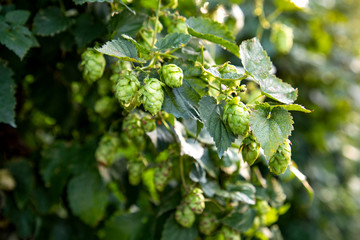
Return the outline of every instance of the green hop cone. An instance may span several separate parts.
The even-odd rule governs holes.
[[[225,105],[224,110],[223,118],[224,122],[228,125],[233,133],[236,134],[244,136],[246,135],[249,129],[249,113],[245,105],[240,101],[240,97],[235,97]]]
[[[255,209],[257,210],[257,214],[260,216],[264,215],[269,212],[271,208],[268,203],[267,201],[263,200],[257,200],[256,202]]]
[[[218,70],[222,77],[223,78],[228,78],[228,75],[232,74],[236,74],[237,73],[237,69],[235,66],[228,63],[223,64]],[[222,80],[222,83],[228,86],[229,87],[236,87],[240,85],[241,81],[242,80]]]
[[[196,214],[201,214],[203,211],[205,207],[205,199],[202,190],[198,188],[194,188],[186,197],[184,200],[186,205],[189,206],[192,211]]]
[[[89,49],[82,53],[81,57],[82,61],[80,66],[83,68],[83,77],[90,83],[94,82],[98,79],[102,77],[105,67],[105,63],[106,65],[105,59],[102,54],[93,49]]]
[[[115,135],[105,134],[101,139],[95,153],[95,156],[98,162],[104,163],[106,165],[111,165],[115,160],[116,153],[119,146],[119,140],[117,136]]]
[[[181,205],[178,206],[175,213],[175,220],[182,226],[186,228],[190,228],[193,224],[195,220],[195,215],[191,209],[186,205],[181,204]]]
[[[140,117],[135,113],[130,113],[129,115],[124,118],[122,128],[123,132],[126,132],[130,138],[135,138],[144,134],[144,131],[141,125]]]
[[[164,189],[168,180],[169,180],[172,168],[172,164],[169,159],[168,161],[161,162],[159,166],[156,168],[155,169],[154,183],[156,188],[159,192],[162,192]]]
[[[186,19],[180,16],[178,17],[172,21],[172,22],[168,27],[167,29],[169,33],[183,33],[187,34],[187,27],[185,21]]]
[[[220,231],[220,235],[222,235],[224,240],[239,240],[241,239],[240,235],[241,234],[236,231],[224,225],[221,229]]]
[[[206,235],[210,235],[215,231],[219,224],[217,219],[215,215],[213,213],[205,212],[200,216],[199,223],[199,230],[202,234]]]
[[[167,85],[170,87],[175,88],[179,87],[182,85],[183,77],[183,72],[181,68],[174,64],[169,64],[163,66],[160,71],[161,80]]]
[[[161,83],[158,79],[154,78],[149,78],[151,79],[145,79],[144,81],[144,85],[141,92],[142,94],[142,102],[145,110],[149,112],[153,115],[157,113],[161,110],[164,99],[164,92],[162,88],[163,83]]]
[[[142,160],[142,158],[139,158],[134,161],[129,161],[128,163],[129,181],[130,184],[135,186],[139,184],[141,182],[143,170],[145,169],[145,166]]]
[[[107,96],[105,96],[96,101],[94,108],[96,113],[97,113],[103,117],[106,118],[110,116],[115,110],[115,106],[114,101],[116,101],[112,98]]]
[[[274,44],[276,48],[279,52],[284,54],[288,53],[291,49],[293,44],[293,29],[288,26],[279,22],[277,22],[272,25],[272,29],[270,39]]]
[[[119,102],[124,105],[128,105],[137,99],[138,94],[138,90],[140,86],[140,83],[134,74],[118,74],[116,73],[111,76],[110,80],[114,82],[115,84],[115,95]]]
[[[156,125],[155,120],[151,115],[148,115],[144,116],[141,120],[142,126],[146,133],[147,132],[151,132],[155,130],[156,129]]]
[[[243,142],[242,154],[243,160],[247,162],[250,165],[252,165],[258,157],[260,153],[260,143],[258,143],[253,135],[250,135],[244,139]]]
[[[269,165],[270,171],[278,175],[285,172],[290,162],[291,158],[291,149],[290,142],[287,138],[284,143],[279,146],[275,154],[271,157],[269,161]]]

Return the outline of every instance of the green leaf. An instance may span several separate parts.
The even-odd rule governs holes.
[[[204,71],[212,76],[221,80],[236,80],[243,79],[247,76],[246,75],[237,73],[227,73],[222,75],[218,70],[221,67],[210,67],[207,69],[204,67],[202,67],[203,71]]]
[[[108,2],[112,3],[114,1],[112,0],[73,0],[74,3],[79,5],[82,4],[86,3],[101,2]]]
[[[185,78],[181,87],[177,88],[172,88],[166,87],[164,88],[165,92],[165,97],[164,101],[163,108],[166,112],[173,114],[176,118],[193,119],[201,120],[198,109],[197,110],[199,99],[200,101],[200,96],[193,87],[191,83],[191,79]]]
[[[4,22],[0,22],[0,43],[4,45],[9,49],[13,51],[20,59],[22,59],[30,48],[33,47],[39,46],[39,45],[36,39],[32,34],[26,27],[19,25],[10,25]]]
[[[249,208],[248,208],[244,211],[242,211],[236,212],[222,220],[223,223],[231,228],[236,230],[240,232],[245,232],[251,228],[255,218],[256,214],[256,213],[253,209]]]
[[[179,48],[187,43],[191,38],[191,36],[183,33],[173,33],[166,35],[166,36],[158,41],[155,45],[159,50],[164,50],[172,48]]]
[[[61,12],[60,8],[52,6],[52,7],[47,8],[45,9],[41,9],[36,15],[34,19],[33,28],[33,32],[38,35],[45,36],[51,36],[66,30],[73,22],[72,19],[71,19],[67,17]]]
[[[74,36],[76,44],[77,44],[78,48],[83,48],[84,46],[92,41],[98,37],[104,34],[106,29],[104,25],[99,21],[94,20],[90,14],[84,13],[79,16],[76,21],[76,24],[72,32]]]
[[[290,104],[288,105],[273,105],[270,107],[280,107],[285,109],[289,111],[298,111],[306,113],[311,113],[312,111],[305,108],[304,106],[296,104]]]
[[[109,33],[110,32],[114,33],[113,34],[113,38],[120,38],[122,34],[125,34],[134,38],[143,25],[145,18],[144,16],[130,14],[132,13],[125,11],[119,13],[112,16],[108,24]]]
[[[67,194],[70,207],[73,214],[77,216],[83,221],[91,226],[95,226],[102,218],[105,212],[105,209],[107,202],[108,195],[105,188],[100,176],[97,172],[87,171],[71,179],[68,185],[68,194]]]
[[[267,54],[263,49],[260,43],[257,38],[253,38],[248,40],[243,41],[240,46],[240,55],[242,63],[247,72],[251,74],[255,80],[259,84],[270,75],[270,72],[272,68],[272,64]]]
[[[215,193],[217,195],[225,198],[229,198],[233,200],[242,202],[247,204],[254,205],[255,203],[255,187],[252,185],[248,183],[244,182],[239,182],[239,183],[228,185],[227,190],[218,189]]]
[[[125,34],[120,35],[125,39],[133,43],[138,51],[138,52],[148,55],[146,54],[150,54],[151,51],[150,48],[147,48],[137,42],[136,40],[129,36]]]
[[[216,102],[215,98],[209,96],[205,96],[200,99],[199,106],[200,115],[207,129],[214,141],[216,146],[219,157],[221,158],[225,151],[230,147],[232,142],[235,140],[235,136],[226,126],[222,120],[221,115],[222,117],[222,110],[220,106]]]
[[[13,72],[8,67],[7,68],[3,62],[0,62],[0,122],[8,124],[12,126],[12,127],[16,127],[15,120],[15,110],[16,100],[14,94],[15,96],[15,84],[13,79],[12,78]]]
[[[194,227],[189,228],[185,228],[179,225],[175,220],[174,215],[171,215],[167,220],[164,226],[164,228],[162,234],[161,240],[194,240],[196,239],[198,235],[198,231],[195,225],[192,226]]]
[[[6,13],[5,17],[5,21],[11,24],[16,25],[24,25],[28,19],[30,15],[30,12],[25,10],[14,10]]]
[[[207,149],[206,148],[203,155],[200,159],[196,159],[198,163],[199,163],[202,168],[204,168],[209,175],[210,176],[214,178],[218,175],[219,170],[214,163],[210,157]]]
[[[188,29],[189,33],[194,36],[203,39],[216,43],[223,47],[232,53],[239,58],[239,48],[236,44],[234,38],[226,26],[221,25],[221,24],[210,19],[200,17],[198,18],[190,17],[192,18],[187,19],[186,22]]]
[[[273,75],[269,75],[267,78],[260,82],[260,87],[263,94],[268,97],[278,101],[286,104],[290,104],[294,102],[297,98],[298,93],[297,89],[295,89],[289,84],[284,82],[280,79]]]
[[[130,61],[140,63],[146,62],[142,59],[138,57],[136,48],[134,44],[124,39],[118,39],[116,40],[108,41],[108,42],[104,44],[101,48],[96,48],[94,49],[104,54],[118,58],[122,60]]]
[[[250,115],[250,126],[253,131],[255,136],[260,143],[268,160],[275,153],[279,146],[281,144],[289,137],[293,128],[292,124],[293,124],[292,116],[290,114],[286,109],[280,107],[276,107],[272,109],[269,104],[266,103],[257,105]]]

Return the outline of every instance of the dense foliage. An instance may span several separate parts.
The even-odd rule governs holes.
[[[356,239],[359,203],[352,198],[359,194],[356,162],[360,157],[356,144],[359,128],[355,125],[359,118],[356,109],[357,78],[350,73],[356,71],[356,56],[346,39],[340,39],[354,9],[342,6],[344,13],[337,12],[335,0],[331,7],[311,2],[306,6],[290,0],[262,1],[194,1],[190,0],[134,1],[41,1],[34,3],[21,0],[0,5],[0,120],[1,124],[0,201],[0,238],[43,239],[231,239],[291,239]],[[300,170],[306,172],[316,192],[312,207],[304,206],[312,201],[313,190]],[[303,105],[316,111],[310,113]],[[354,161],[345,161],[342,155]],[[357,4],[349,1],[350,7]]]

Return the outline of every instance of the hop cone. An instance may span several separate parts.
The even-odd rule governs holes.
[[[227,240],[239,240],[241,239],[240,234],[236,231],[226,226],[223,226],[220,231],[220,232],[223,236],[224,238],[222,239]]]
[[[105,165],[110,165],[114,162],[117,149],[119,145],[119,139],[114,135],[109,135],[107,134],[102,137],[98,146],[95,153],[95,156],[98,162],[101,162],[107,164]]]
[[[155,130],[156,129],[156,125],[155,120],[151,115],[147,115],[141,119],[141,121],[143,128],[145,131],[146,132],[151,132]]]
[[[291,158],[291,149],[290,142],[287,138],[284,143],[280,145],[275,154],[271,157],[269,161],[269,165],[270,171],[278,175],[285,172],[290,162]]]
[[[226,78],[226,74],[233,73],[237,73],[237,70],[235,66],[227,63],[226,63],[221,67],[220,66],[219,71],[223,78]],[[235,87],[239,85],[240,85],[241,80],[223,80],[222,83],[230,87]]]
[[[132,101],[136,99],[140,85],[140,83],[134,74],[118,74],[116,73],[112,75],[110,79],[115,83],[115,95],[119,102],[123,104],[124,105],[130,104]]]
[[[179,205],[176,210],[175,215],[175,220],[182,226],[186,228],[190,228],[193,224],[195,220],[195,215],[191,209],[186,205]]]
[[[155,169],[154,182],[156,189],[160,192],[162,192],[163,191],[170,176],[172,168],[172,163],[168,160],[161,163],[160,162],[160,166]]]
[[[186,205],[190,207],[191,210],[196,214],[201,214],[203,211],[205,207],[205,199],[203,195],[203,191],[202,190],[198,188],[194,188],[189,195],[186,196],[185,200],[184,200]]]
[[[138,158],[130,160],[128,163],[129,182],[130,184],[135,186],[139,184],[141,182],[142,176],[143,171],[145,167],[143,160],[143,157],[138,157]]]
[[[234,134],[236,134],[244,136],[248,132],[249,126],[249,113],[247,110],[246,106],[241,102],[239,97],[235,97],[229,102],[225,105],[224,110],[223,118],[224,122],[228,124],[231,130]]]
[[[176,88],[181,86],[182,85],[183,77],[183,72],[181,68],[174,64],[169,64],[163,66],[160,71],[161,80],[165,82],[169,87]]]
[[[142,102],[145,110],[149,111],[152,115],[154,115],[160,111],[163,103],[164,97],[164,93],[162,88],[162,84],[158,79],[154,78],[152,78],[144,80],[144,86],[142,90]]]
[[[134,138],[140,136],[141,136],[145,133],[144,132],[141,126],[141,122],[140,119],[138,115],[134,113],[130,113],[129,115],[124,118],[122,128],[124,132],[128,132],[127,133],[130,138]]]
[[[293,44],[293,29],[284,24],[277,22],[273,24],[270,38],[273,43],[274,43],[276,48],[280,53],[284,53],[284,54],[288,53],[291,49]]]
[[[105,59],[102,54],[92,49],[89,49],[82,53],[81,57],[82,61],[81,63],[81,67],[83,67],[83,77],[90,83],[95,81],[100,78],[103,74],[106,62],[105,63]]]
[[[253,135],[250,135],[244,139],[243,142],[242,154],[243,160],[247,162],[250,165],[252,165],[258,157],[260,152],[260,144],[258,143]]]
[[[210,235],[211,234],[215,231],[218,226],[218,221],[215,215],[214,214],[205,212],[200,216],[199,223],[199,230],[202,234],[206,235]]]
[[[95,112],[99,114],[105,118],[109,117],[115,110],[115,106],[114,101],[116,101],[112,98],[107,96],[105,96],[96,101],[95,106],[94,105]]]

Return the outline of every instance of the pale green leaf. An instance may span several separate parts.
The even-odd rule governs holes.
[[[255,187],[252,185],[248,183],[244,182],[240,182],[236,184],[230,184],[227,186],[227,190],[219,189],[214,193],[217,195],[226,198],[252,205],[256,204],[255,203]]]
[[[250,115],[250,126],[255,136],[260,143],[264,151],[265,156],[269,159],[275,153],[279,146],[281,144],[289,137],[293,128],[293,122],[292,117],[289,112],[285,109],[280,107],[276,107],[272,109],[269,104],[265,103],[257,105]]]
[[[142,60],[144,59],[138,58],[137,51],[137,50],[134,44],[124,39],[119,39],[115,40],[109,41],[108,42],[104,44],[101,48],[96,48],[94,49],[104,54],[118,58],[123,60],[141,63],[146,61]]]
[[[186,20],[189,33],[194,36],[203,39],[207,40],[220,45],[235,55],[239,57],[239,48],[236,44],[235,40],[230,31],[228,31],[227,27],[213,20],[201,17],[197,18],[192,17]]]
[[[45,36],[51,36],[66,30],[73,23],[72,19],[69,18],[64,15],[60,9],[60,8],[52,6],[45,9],[41,9],[36,15],[34,19],[33,26],[33,32],[38,35]]]
[[[290,104],[288,105],[273,105],[270,107],[280,107],[285,109],[289,111],[298,111],[306,113],[311,113],[312,111],[305,108],[304,106],[296,104]]]
[[[86,171],[80,175],[76,176],[72,178],[68,185],[68,199],[70,208],[73,214],[77,216],[84,222],[91,226],[95,226],[102,218],[105,212],[105,208],[108,200],[108,195],[105,188],[100,176],[97,172]]]
[[[231,145],[231,144],[235,139],[235,135],[228,129],[224,123],[221,118],[222,115],[221,110],[221,106],[217,105],[215,98],[209,96],[205,96],[200,99],[199,106],[200,115],[207,129],[214,141],[216,146],[219,157],[221,157],[224,153]]]
[[[7,68],[3,62],[0,62],[0,122],[8,124],[12,126],[12,127],[16,127],[15,120],[15,110],[16,100],[14,94],[15,96],[15,84],[13,79],[12,78],[13,72],[8,67]]]
[[[125,34],[120,35],[125,39],[133,43],[135,46],[138,52],[148,55],[146,54],[150,54],[151,51],[150,48],[145,47],[145,45],[143,45],[139,44],[136,40],[129,36]]]
[[[278,101],[286,104],[290,104],[294,102],[297,98],[298,93],[297,89],[295,89],[289,84],[284,82],[280,79],[273,75],[269,75],[267,78],[260,82],[260,87],[263,94],[268,97]]]
[[[187,43],[191,38],[191,36],[183,33],[173,33],[166,35],[166,36],[158,41],[155,45],[159,50],[164,50],[172,48],[179,48]]]
[[[198,235],[198,231],[195,225],[195,223],[193,227],[189,228],[185,228],[178,224],[175,220],[174,215],[171,215],[167,220],[164,226],[164,228],[162,234],[161,240],[194,240],[196,239]]]
[[[5,21],[12,24],[16,25],[16,24],[20,25],[24,25],[28,19],[30,15],[30,12],[25,10],[14,10],[6,13],[5,17]]]

